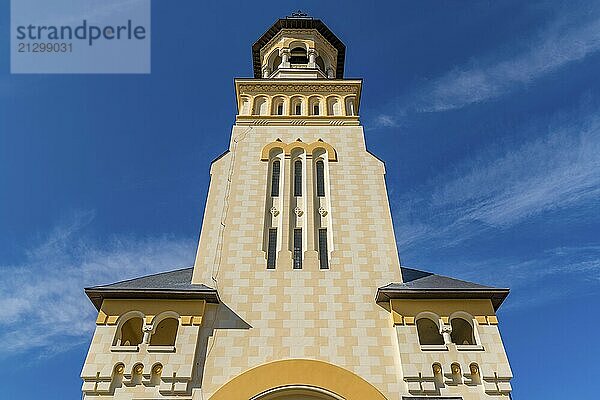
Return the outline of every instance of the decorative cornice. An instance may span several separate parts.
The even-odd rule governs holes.
[[[240,94],[248,93],[312,93],[320,93],[325,92],[330,93],[335,92],[353,94],[358,95],[360,91],[360,82],[348,83],[338,83],[325,81],[322,83],[289,83],[275,82],[247,83],[239,84],[238,88]]]
[[[359,117],[355,116],[337,117],[318,117],[302,116],[298,117],[290,116],[258,116],[254,115],[246,116],[238,116],[236,118],[236,125],[272,126],[359,126],[360,124]]]

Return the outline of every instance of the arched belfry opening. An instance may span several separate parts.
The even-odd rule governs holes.
[[[302,47],[296,47],[291,50],[290,63],[293,65],[297,65],[308,64],[308,58],[306,50]]]

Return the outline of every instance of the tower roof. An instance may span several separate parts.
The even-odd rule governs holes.
[[[216,290],[204,285],[191,283],[193,268],[187,268],[154,274],[110,284],[85,288],[85,292],[98,310],[104,299],[141,299],[145,298],[152,299],[164,298],[171,299],[203,299],[210,303],[219,303],[219,298]]]
[[[376,300],[378,302],[387,301],[390,299],[449,299],[453,298],[468,299],[490,299],[496,311],[509,294],[509,289],[492,287],[435,274],[428,272],[405,267],[401,267],[404,283],[392,283],[378,289]]]
[[[254,78],[261,78],[261,62],[260,51],[269,41],[283,29],[314,29],[318,32],[337,50],[336,71],[336,79],[343,79],[345,58],[345,46],[342,42],[321,20],[312,18],[300,12],[297,12],[288,17],[279,19],[252,45],[253,63]]]

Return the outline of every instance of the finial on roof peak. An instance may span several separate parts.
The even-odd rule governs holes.
[[[286,17],[286,19],[313,19],[313,17],[312,17],[300,10],[298,10],[296,11],[291,13],[291,15]]]

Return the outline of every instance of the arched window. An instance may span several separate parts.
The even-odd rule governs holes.
[[[313,97],[309,99],[309,109],[310,115],[312,115],[317,116],[321,114],[320,105],[320,99],[317,97]]]
[[[136,346],[142,343],[143,337],[143,333],[142,329],[143,321],[141,317],[132,317],[123,324],[120,329],[120,340],[116,343],[122,346]]]
[[[451,324],[452,328],[451,337],[452,342],[458,345],[471,345],[475,344],[475,340],[472,326],[469,322],[462,318],[457,317],[451,320]]]
[[[297,159],[294,163],[294,196],[298,197],[302,196],[302,161],[298,160]]]
[[[284,113],[284,99],[280,97],[275,97],[272,101],[272,112],[271,110],[272,115],[283,115]]]
[[[278,197],[279,195],[280,170],[280,162],[279,160],[275,160],[272,165],[271,186],[271,196],[274,197]]]
[[[442,335],[440,334],[438,325],[432,320],[428,318],[421,318],[416,321],[419,340],[420,345],[443,345],[444,341]]]
[[[296,47],[291,50],[291,53],[290,62],[292,65],[297,64],[308,64],[308,59],[306,49],[305,49],[301,47]]]
[[[327,99],[327,107],[328,115],[333,116],[340,116],[341,114],[341,109],[340,102],[337,98],[333,97],[331,97]]]
[[[282,61],[282,58],[278,55],[274,57],[273,62],[271,69],[273,72],[279,69],[279,67]]]
[[[259,97],[255,99],[255,100],[253,112],[253,115],[266,115],[268,114],[267,103],[267,99],[264,97]]]
[[[249,115],[251,112],[251,102],[249,98],[245,97],[244,96],[241,100],[240,109],[240,115]]]
[[[295,97],[291,99],[290,106],[291,107],[289,112],[288,113],[292,115],[302,115],[303,108],[303,104],[302,98],[298,97]]]
[[[168,317],[160,321],[154,332],[151,337],[150,342],[150,346],[174,346],[175,344],[176,337],[179,323],[177,319],[172,317]]]
[[[325,182],[324,163],[321,159],[316,162],[316,176],[317,196],[320,197],[324,197],[325,195]]]
[[[354,98],[350,97],[348,99],[347,97],[345,101],[346,105],[346,115],[350,116],[354,116],[356,114],[355,111]]]

